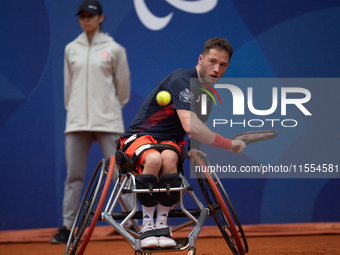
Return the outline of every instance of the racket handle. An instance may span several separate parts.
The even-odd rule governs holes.
[[[240,146],[238,146],[233,149],[234,152],[238,152],[240,148]]]
[[[233,149],[234,152],[238,152],[240,150],[240,146],[238,146]],[[248,142],[247,144],[248,140],[245,140],[239,139],[242,140],[247,146]]]

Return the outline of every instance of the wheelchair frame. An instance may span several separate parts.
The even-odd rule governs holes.
[[[217,175],[214,172],[212,177],[209,172],[199,173],[195,173],[199,186],[209,207],[206,207],[202,204],[195,194],[192,187],[182,173],[179,174],[182,180],[181,186],[172,188],[142,189],[136,189],[135,176],[130,172],[124,174],[120,172],[120,177],[115,184],[104,210],[102,211],[110,185],[115,164],[115,159],[112,155],[107,161],[102,159],[95,170],[84,194],[74,222],[64,255],[83,254],[89,241],[98,220],[105,221],[113,227],[118,233],[122,235],[125,239],[135,251],[135,255],[149,255],[152,253],[168,251],[182,251],[187,249],[187,255],[195,255],[196,251],[195,244],[201,230],[204,224],[206,217],[212,215],[224,238],[233,254],[238,255],[243,255],[248,252],[248,246],[243,230],[225,190]],[[195,225],[186,238],[174,239],[177,244],[175,247],[167,248],[155,248],[145,249],[141,248],[140,231],[139,226],[135,220],[142,219],[142,212],[138,210],[138,206],[137,193],[164,192],[171,192],[174,191],[180,191],[180,199],[178,203],[171,207],[169,214],[169,218],[184,217],[188,217],[189,220],[172,227],[171,230],[174,233],[189,226]],[[210,164],[206,157],[193,152],[191,155],[191,162],[193,166],[196,165],[204,166]],[[121,195],[128,193],[134,194],[134,200],[135,204],[134,208],[127,208]],[[192,209],[187,209],[184,205],[183,198],[185,194],[189,194],[198,208]],[[125,212],[114,212],[119,201]],[[126,226],[129,220],[136,231],[134,231]],[[238,227],[236,230],[235,222]]]

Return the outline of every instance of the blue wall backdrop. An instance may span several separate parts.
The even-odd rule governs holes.
[[[139,106],[150,90],[168,73],[179,67],[188,68],[194,67],[207,39],[213,37],[223,37],[228,39],[234,47],[234,54],[224,78],[339,78],[340,66],[340,0],[288,0],[284,1],[218,0],[137,0],[133,1],[101,0],[106,17],[102,29],[107,32],[126,48],[131,69],[132,99],[124,109],[125,124],[129,125]],[[28,0],[13,1],[1,1],[4,12],[0,17],[2,32],[0,43],[0,194],[0,230],[57,227],[61,225],[63,186],[66,175],[64,152],[64,130],[66,113],[63,104],[63,53],[65,45],[82,32],[75,15],[80,1]],[[313,222],[323,222],[340,221],[340,178],[290,178],[284,179],[266,178],[246,179],[222,179],[242,224]],[[257,163],[258,148],[270,150],[268,157],[275,159],[274,164],[316,163],[339,164],[340,119],[338,115],[340,86],[328,87],[321,83],[303,87],[311,91],[312,96],[307,109],[314,115],[308,117],[298,113],[302,126],[298,133],[291,132],[290,139],[279,138],[263,147],[252,147],[241,157],[227,156],[227,160],[235,165]],[[99,147],[96,143],[91,150],[88,164],[87,179],[102,157]]]

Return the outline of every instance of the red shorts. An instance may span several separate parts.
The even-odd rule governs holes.
[[[179,143],[176,143],[172,141],[165,141],[159,142],[149,135],[145,135],[147,136],[143,136],[136,138],[124,152],[130,158],[134,155],[135,151],[141,146],[145,144],[151,144],[149,143],[156,144],[168,144],[174,146],[178,151],[179,155],[181,155],[181,149],[186,143],[185,139]],[[158,150],[153,149],[149,149],[144,152],[136,163],[136,169],[139,174],[143,173],[142,172],[141,167],[145,162],[145,158],[148,154],[152,152],[156,152]],[[128,138],[120,138],[120,149],[122,150],[124,143]]]

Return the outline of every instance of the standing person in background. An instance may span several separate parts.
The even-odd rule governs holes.
[[[63,225],[49,243],[67,243],[73,223],[79,204],[81,193],[84,183],[84,179],[89,151],[93,142],[98,141],[105,158],[115,154],[116,148],[115,140],[124,132],[124,126],[121,108],[130,100],[130,73],[125,48],[115,42],[111,36],[102,32],[101,27],[104,17],[101,4],[94,0],[85,0],[80,3],[77,14],[80,26],[84,32],[66,46],[64,60],[64,93],[65,107],[67,111],[65,147],[66,154],[67,176],[64,189],[63,208]],[[128,208],[132,208],[134,203],[133,198],[124,197]],[[118,171],[116,167],[113,176],[115,182],[118,177]]]

